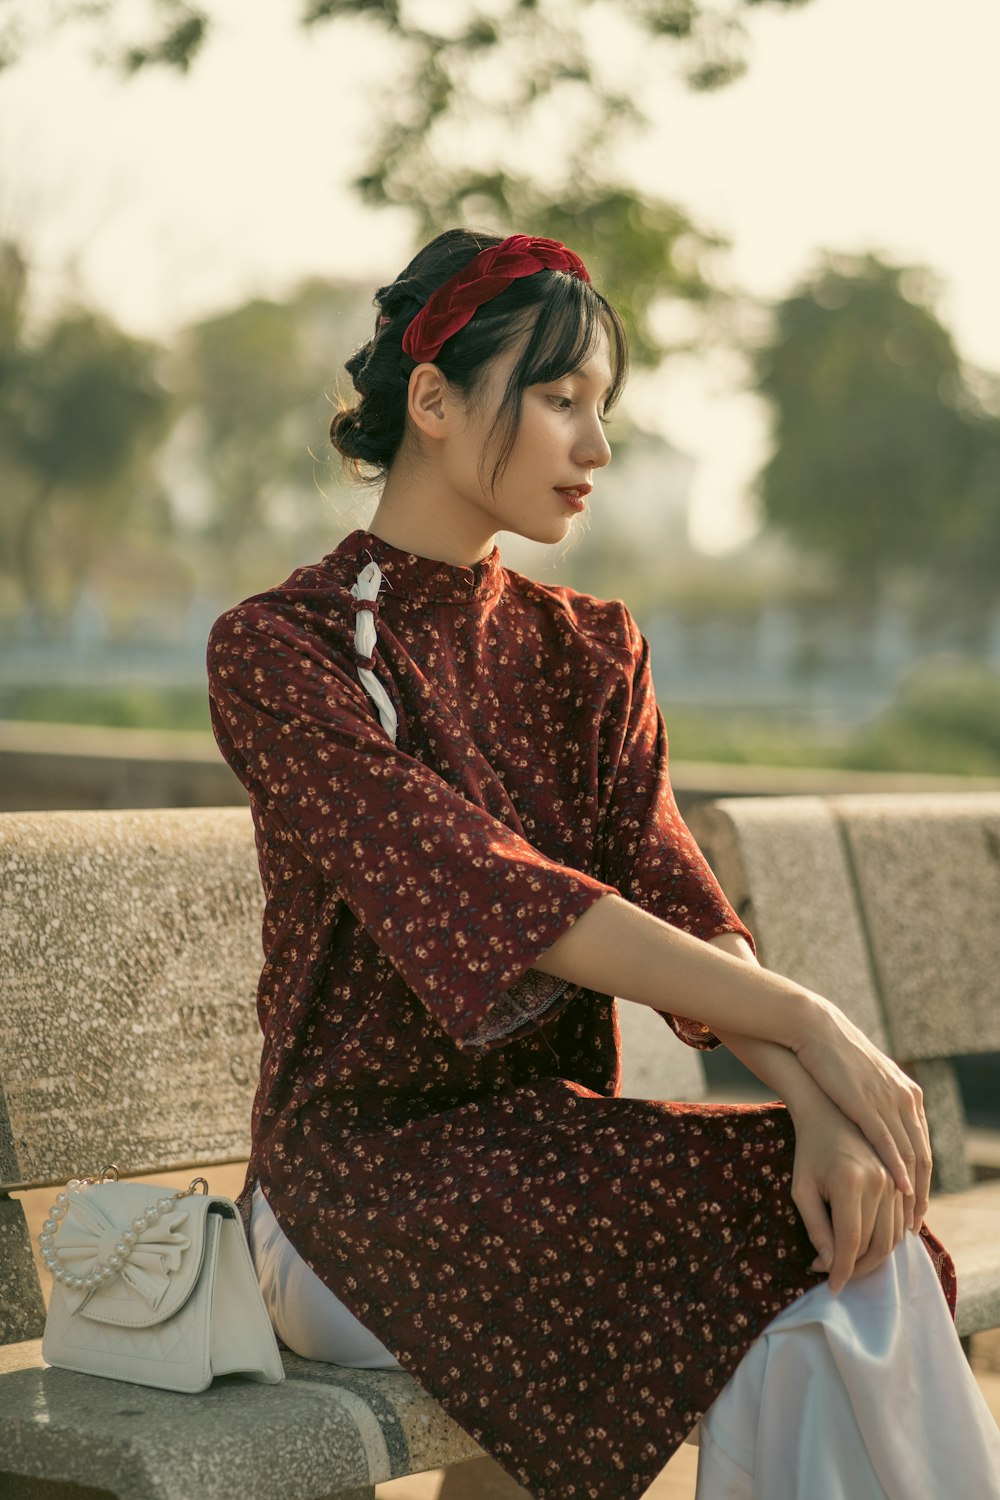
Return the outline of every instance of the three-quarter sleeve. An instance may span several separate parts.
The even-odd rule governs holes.
[[[573,998],[577,988],[530,965],[601,896],[615,893],[614,886],[551,859],[420,760],[400,749],[381,727],[370,700],[356,677],[310,627],[257,604],[241,606],[218,619],[209,637],[208,660],[211,718],[218,746],[264,817],[278,821],[325,877],[439,1025],[461,1050],[485,1053],[539,1027]]]
[[[744,936],[753,948],[753,937],[736,914],[678,810],[669,777],[667,730],[654,694],[649,643],[624,605],[633,659],[632,683],[627,718],[618,745],[617,763],[606,771],[611,781],[600,838],[600,855],[595,867],[603,878],[613,883],[625,899],[678,928],[706,940],[726,931]],[[707,1050],[719,1045],[719,1040],[705,1024],[663,1011],[661,1015],[687,1045]]]

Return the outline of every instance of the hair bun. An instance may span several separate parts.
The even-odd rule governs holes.
[[[375,301],[384,317],[393,320],[405,312],[411,317],[415,315],[423,305],[425,299],[415,279],[411,277],[401,279],[379,289],[375,295]]]
[[[385,460],[383,445],[366,432],[364,426],[363,401],[356,408],[338,411],[330,422],[330,439],[333,446],[345,459],[354,463],[363,462],[378,466]]]

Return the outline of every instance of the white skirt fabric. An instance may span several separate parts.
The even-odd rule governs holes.
[[[907,1233],[892,1255],[868,1276],[850,1282],[836,1298],[825,1283],[814,1287],[777,1315],[754,1343],[696,1429],[699,1452],[696,1500],[937,1500],[950,1495],[966,1500],[1000,1500],[1000,1432],[969,1369],[930,1258],[916,1236]],[[285,1237],[257,1183],[252,1196],[250,1250],[273,1327],[289,1349],[306,1358],[366,1369],[401,1369],[401,1365],[304,1262]]]
[[[1000,1500],[1000,1431],[969,1368],[930,1257],[916,1235],[906,1233],[894,1252],[871,1274],[849,1282],[836,1297],[824,1282],[810,1290],[776,1316],[752,1346],[702,1420],[696,1500],[944,1500]]]
[[[289,1349],[305,1358],[365,1369],[402,1369],[400,1363],[350,1311],[300,1257],[279,1226],[258,1182],[253,1189],[249,1245],[262,1294],[274,1329]]]

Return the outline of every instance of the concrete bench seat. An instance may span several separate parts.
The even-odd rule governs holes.
[[[729,897],[755,934],[761,962],[827,996],[921,1085],[935,1159],[933,1191],[926,1221],[953,1254],[958,1280],[957,1328],[967,1348],[970,1335],[1000,1326],[1000,1179],[974,1184],[965,1148],[966,1124],[954,1063],[957,1056],[1000,1051],[1000,793],[969,793],[727,799],[693,809],[689,823]]]
[[[138,1500],[314,1500],[328,1496],[341,1500],[370,1500],[376,1483],[481,1457],[483,1451],[434,1404],[413,1378],[401,1371],[359,1371],[305,1360],[283,1352],[286,1381],[269,1387],[231,1376],[218,1377],[207,1390],[192,1397],[50,1367],[43,1364],[40,1339],[0,1347],[0,1451],[3,1468],[17,1475],[97,1487]],[[0,1488],[5,1496],[18,1493],[11,1477]]]

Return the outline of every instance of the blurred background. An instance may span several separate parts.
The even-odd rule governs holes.
[[[579,529],[557,550],[498,534],[505,562],[539,577],[628,601],[649,637],[682,798],[707,791],[880,784],[884,776],[1000,779],[1000,227],[990,191],[994,60],[1000,50],[1000,15],[990,0],[959,0],[947,17],[897,0],[701,4],[686,0],[287,0],[252,8],[233,0],[0,0],[0,698],[5,806],[128,805],[240,797],[209,738],[203,660],[207,628],[222,609],[324,553],[373,514],[377,495],[344,481],[325,434],[338,393],[350,395],[342,363],[372,324],[371,295],[431,232],[453,222],[554,235],[572,244],[629,318],[636,370],[612,435],[616,454]]]
[[[566,545],[549,550],[500,532],[504,563],[544,580],[627,601],[648,637],[681,808],[705,795],[1000,786],[1000,236],[994,188],[1000,13],[993,0],[958,0],[946,10],[894,0],[358,0],[0,0],[0,809],[207,805],[245,800],[210,736],[204,665],[205,639],[216,615],[369,524],[378,496],[344,479],[326,435],[338,398],[352,395],[342,364],[373,324],[372,295],[430,234],[453,223],[555,236],[572,245],[630,325],[634,374],[609,435],[616,454]],[[971,1124],[999,1127],[996,1057],[965,1060],[961,1081]],[[716,1092],[754,1090],[721,1050],[705,1057]]]
[[[0,808],[175,805],[243,800],[210,735],[204,668],[207,629],[220,611],[322,555],[373,515],[377,493],[346,480],[326,438],[331,411],[351,390],[342,363],[372,326],[371,298],[428,235],[453,222],[551,235],[571,243],[628,319],[635,371],[611,433],[615,454],[575,532],[555,550],[498,533],[508,566],[630,604],[650,640],[680,802],[724,792],[1000,785],[1000,226],[990,186],[1000,14],[990,0],[958,0],[947,16],[897,0],[434,0],[202,0],[0,0]]]

